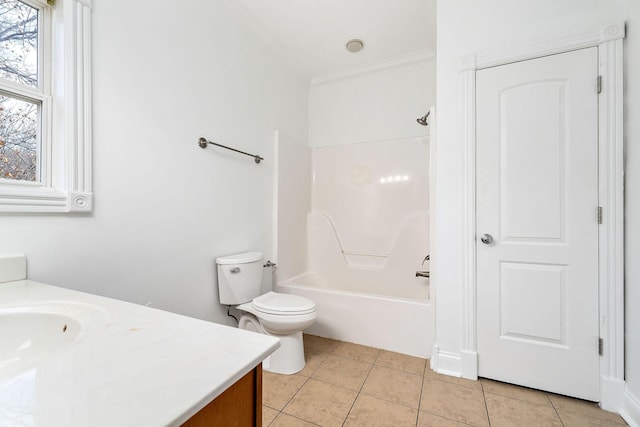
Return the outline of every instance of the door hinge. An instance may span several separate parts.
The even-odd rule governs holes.
[[[599,338],[598,343],[598,352],[601,357],[603,354],[604,348],[603,339],[601,338]]]
[[[598,75],[597,78],[597,92],[599,95],[602,91],[602,75]]]
[[[603,208],[599,206],[598,208],[597,206],[597,220],[598,224],[602,224],[603,222]]]

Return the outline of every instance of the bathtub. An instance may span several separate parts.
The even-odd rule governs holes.
[[[314,324],[304,332],[311,334],[421,357],[430,357],[435,338],[435,309],[429,298],[429,290],[428,279],[422,279],[427,283],[410,294],[402,287],[398,295],[388,295],[394,292],[394,288],[382,283],[367,271],[363,270],[360,277],[351,277],[347,280],[330,280],[316,273],[306,273],[276,284],[274,289],[278,292],[300,295],[310,299],[316,303],[318,318]]]

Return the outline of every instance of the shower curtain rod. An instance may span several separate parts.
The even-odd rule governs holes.
[[[252,154],[233,148],[217,143],[210,141],[203,137],[200,137],[198,143],[199,146],[204,149],[210,144],[236,152],[249,156],[254,158],[255,163],[259,164],[263,160],[265,159],[260,156]]]

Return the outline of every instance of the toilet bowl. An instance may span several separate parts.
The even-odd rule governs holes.
[[[243,312],[239,322],[239,328],[246,329],[278,337],[282,346],[267,359],[263,363],[263,368],[268,371],[283,374],[293,374],[303,369],[305,365],[302,331],[313,324],[317,317],[315,304],[306,298],[294,295],[269,292],[247,303],[235,307]]]
[[[258,252],[245,253],[216,258],[220,302],[225,305],[234,307],[242,312],[238,327],[256,332],[275,336],[280,339],[280,348],[263,362],[263,368],[268,371],[284,374],[293,374],[303,369],[305,365],[302,331],[313,324],[317,317],[315,303],[307,298],[295,295],[270,292],[260,295],[263,255]]]

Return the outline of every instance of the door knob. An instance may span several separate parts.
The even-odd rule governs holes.
[[[493,242],[493,237],[489,234],[483,234],[480,239],[482,243],[489,245],[490,244]]]

